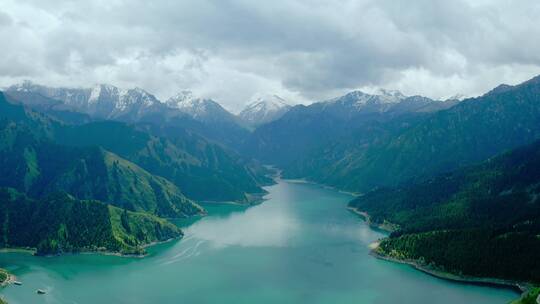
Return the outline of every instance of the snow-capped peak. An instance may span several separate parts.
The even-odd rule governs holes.
[[[144,107],[149,107],[159,103],[156,97],[142,89],[136,87],[132,89],[126,90],[116,90],[115,92],[118,96],[117,102],[115,107],[120,110],[124,110],[128,108],[133,105],[138,105]]]
[[[100,98],[103,99],[107,98],[112,97],[114,98],[118,96],[119,92],[118,88],[114,86],[106,84],[98,84],[91,88],[90,95],[88,99],[88,104],[96,103]]]
[[[98,85],[92,88],[88,102],[91,103],[96,102],[99,98],[101,94],[101,87],[102,86]]]
[[[327,105],[336,104],[341,104],[346,105],[353,106],[357,108],[361,108],[367,104],[387,104],[398,103],[407,97],[397,90],[393,90],[377,89],[373,94],[369,94],[358,90],[350,92],[345,95],[338,97],[332,99],[326,102]]]
[[[458,94],[460,93],[456,94],[444,99],[446,101],[450,101],[454,100],[461,101],[469,97],[465,96],[467,95],[462,94]]]
[[[226,111],[223,107],[212,99],[195,97],[191,91],[181,91],[181,92],[170,98],[166,101],[166,105],[171,108],[177,109],[191,116],[196,119],[207,120],[216,120],[229,119],[232,115]]]
[[[151,106],[159,102],[155,97],[142,89],[138,88],[128,89],[120,89],[112,85],[104,84],[99,84],[90,89],[88,100],[88,105],[99,103],[106,103],[111,104],[114,109],[121,112],[127,110],[134,105],[145,107]]]
[[[248,105],[244,111],[248,109],[260,110],[269,111],[273,111],[278,110],[285,107],[290,107],[286,100],[277,95],[273,94],[268,94],[266,95],[260,95],[255,97]]]
[[[166,103],[169,107],[180,109],[188,108],[193,107],[194,100],[196,100],[192,92],[188,90],[184,90],[175,95],[167,100]]]
[[[269,122],[275,120],[279,118],[288,111],[291,107],[285,100],[277,95],[273,94],[269,94],[265,95],[259,95],[254,98],[238,116],[247,123],[254,126]]]
[[[389,90],[381,88],[376,91],[375,95],[383,97],[389,101],[392,102],[401,101],[399,100],[403,99],[407,97],[399,91],[397,90]]]

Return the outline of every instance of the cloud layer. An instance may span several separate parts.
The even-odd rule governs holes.
[[[5,0],[0,10],[0,38],[3,43],[0,59],[0,85],[8,85],[26,78],[50,85],[87,86],[97,83],[110,83],[124,87],[140,86],[165,98],[183,89],[191,89],[202,96],[214,98],[236,112],[256,93],[277,93],[294,102],[307,102],[324,99],[353,89],[383,87],[401,90],[408,94],[421,94],[440,99],[458,93],[470,95],[479,94],[502,82],[517,83],[540,73],[540,2],[535,0],[451,1],[426,0],[408,1],[356,1],[304,0],[291,1],[201,0],[171,1],[122,0],[78,1]]]

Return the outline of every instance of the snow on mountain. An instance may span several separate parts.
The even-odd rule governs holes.
[[[390,90],[380,89],[373,94],[368,94],[361,91],[353,91],[343,96],[337,97],[333,99],[329,100],[324,103],[331,105],[338,104],[346,106],[351,106],[355,108],[360,109],[368,105],[389,105],[401,102],[401,101],[407,97],[400,92],[396,90]]]
[[[180,111],[189,115],[194,119],[205,122],[213,122],[228,121],[232,122],[236,120],[234,116],[215,101],[211,99],[195,97],[191,91],[183,91],[168,99],[165,103],[168,107],[180,110]]]
[[[147,109],[161,105],[155,96],[139,88],[124,90],[114,86],[105,84],[100,84],[90,88],[54,88],[35,84],[29,81],[24,82],[10,87],[5,92],[13,93],[19,97],[22,102],[32,103],[32,100],[37,100],[44,97],[62,102],[61,108],[67,109],[88,114],[95,117],[109,119],[121,117],[128,120],[131,120],[144,114]]]
[[[245,109],[240,112],[239,117],[247,124],[252,126],[256,126],[264,124],[278,119],[284,115],[291,107],[284,99],[276,95],[267,95],[258,97],[247,105]]]
[[[433,112],[449,108],[458,103],[458,99],[444,102],[421,96],[407,96],[396,90],[390,90],[380,89],[371,94],[360,91],[353,91],[345,95],[328,100],[312,104],[311,108],[315,111],[320,111],[338,117],[352,118],[361,113],[365,115],[386,113],[392,115],[398,115],[409,112]]]
[[[454,95],[453,95],[445,99],[445,101],[461,101],[468,98],[469,97],[463,94],[456,94]]]

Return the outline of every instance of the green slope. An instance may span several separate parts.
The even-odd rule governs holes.
[[[201,213],[204,211],[191,200],[187,199],[175,185],[163,178],[151,174],[134,164],[96,146],[74,147],[59,145],[51,141],[49,136],[43,135],[41,127],[47,124],[43,123],[36,126],[33,118],[20,120],[0,118],[0,186],[11,187],[35,197],[40,197],[58,191],[65,191],[80,199],[96,199],[134,211],[146,211],[163,217],[183,217]],[[53,121],[48,125],[54,125]]]
[[[49,155],[40,159],[40,163],[47,167],[35,188],[30,189],[29,193],[34,193],[39,197],[59,190],[67,192],[80,199],[97,199],[133,211],[144,211],[164,217],[185,217],[201,213],[203,209],[185,197],[175,185],[161,177],[152,175],[136,165],[100,148],[77,148],[74,157],[61,153],[67,150],[63,147],[53,156]],[[51,153],[54,149],[48,148],[44,153]],[[49,172],[49,167],[54,167],[55,172]]]
[[[265,171],[245,160],[235,153],[190,131],[189,126],[184,129],[180,126],[157,128],[154,124],[134,126],[119,122],[105,121],[74,125],[63,124],[49,117],[19,105],[8,102],[0,92],[0,119],[7,119],[16,125],[24,122],[33,135],[39,139],[47,139],[62,145],[79,147],[98,146],[134,163],[152,174],[166,178],[180,188],[189,198],[199,200],[249,202],[254,194],[265,193],[261,186],[270,182],[264,175]],[[150,134],[166,135],[166,138]]]
[[[540,192],[540,141],[533,144],[496,157],[481,164],[456,171],[427,180],[392,189],[381,189],[370,192],[352,201],[349,206],[370,214],[372,222],[379,224],[388,221],[398,225],[399,229],[392,233],[391,237],[381,242],[379,253],[403,259],[420,261],[438,269],[454,273],[485,277],[492,277],[525,281],[540,282],[540,261],[536,256],[540,249],[540,203],[538,199]]]
[[[512,302],[510,303],[513,304],[538,304],[537,299],[539,299],[540,301],[540,287],[536,287],[534,288],[533,288],[519,299]]]
[[[87,146],[97,145],[139,165],[146,170],[152,173],[168,179],[180,188],[188,197],[198,200],[248,202],[250,193],[261,193],[265,191],[259,186],[268,181],[232,152],[228,152],[221,147],[193,134],[187,134],[169,139],[153,136],[148,133],[122,123],[109,121],[92,123],[79,126],[69,126],[58,131],[56,138],[62,144],[82,147]]]
[[[340,142],[327,145],[315,155],[309,155],[284,173],[289,176],[307,176],[316,181],[321,182],[347,190],[363,192],[382,186],[394,186],[414,178],[427,178],[440,173],[483,160],[509,149],[533,142],[540,137],[540,76],[514,87],[504,86],[478,98],[468,99],[449,109],[434,113],[429,117],[407,127],[390,130],[391,134],[378,137],[371,141],[349,146]]]
[[[56,193],[39,200],[33,200],[11,189],[0,188],[0,220],[3,224],[0,228],[0,247],[25,247],[36,248],[38,254],[51,254],[82,251],[101,251],[116,252],[126,254],[140,254],[144,252],[143,246],[152,242],[166,240],[172,238],[180,237],[182,233],[176,226],[164,220],[145,213],[132,212],[124,210],[96,201],[78,200],[65,193]]]

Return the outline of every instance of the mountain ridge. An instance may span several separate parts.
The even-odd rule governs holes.
[[[292,108],[292,106],[288,104],[286,100],[274,94],[266,96],[261,96],[250,102],[247,105],[238,115],[245,123],[255,128],[259,126],[281,118],[284,114]]]
[[[294,177],[302,176],[351,191],[365,192],[375,187],[394,186],[413,178],[421,178],[426,177],[485,159],[505,150],[529,143],[540,136],[540,106],[540,86],[535,82],[525,82],[499,92],[489,92],[479,97],[466,99],[449,108],[436,111],[413,123],[407,122],[407,127],[397,129],[367,142],[346,148],[342,143],[335,143],[337,149],[327,149],[309,156],[285,170],[285,176]],[[321,164],[315,170],[313,164]]]

